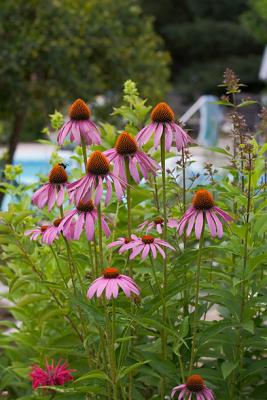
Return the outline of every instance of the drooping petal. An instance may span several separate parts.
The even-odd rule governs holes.
[[[196,217],[195,226],[195,231],[196,239],[199,240],[202,232],[203,224],[203,211],[199,211]]]
[[[212,237],[216,237],[217,232],[216,225],[212,216],[213,214],[209,211],[211,210],[207,210],[206,213],[206,218],[210,232]]]

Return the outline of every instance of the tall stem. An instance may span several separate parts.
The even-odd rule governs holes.
[[[161,156],[162,178],[163,200],[163,216],[164,220],[163,233],[162,239],[166,241],[167,235],[167,211],[166,188],[166,169],[165,160],[166,156],[165,151],[165,130],[164,128],[161,138],[160,147],[161,145]],[[167,253],[163,263],[163,315],[162,315],[164,325],[166,322],[166,302],[165,300],[166,296],[167,284]],[[163,360],[166,360],[167,354],[167,334],[165,330],[162,333],[162,356]],[[163,377],[161,388],[161,398],[164,399],[165,393],[165,380]]]
[[[99,203],[98,207],[97,205],[98,223],[98,241],[99,249],[100,265],[102,271],[104,268],[104,260],[103,251],[102,234],[102,222],[101,207],[101,203]]]
[[[57,266],[58,269],[63,282],[64,282],[65,288],[68,289],[68,285],[67,282],[65,278],[62,270],[57,256],[56,253],[53,248],[51,244],[50,248],[53,255],[55,259]]]
[[[182,189],[183,209],[183,214],[185,214],[186,210],[186,166],[185,155],[184,146],[182,149]],[[186,288],[183,293],[184,303],[183,307],[184,311],[184,316],[188,316],[189,315],[188,302],[188,291]],[[183,272],[185,283],[187,282],[187,266],[188,265],[184,264],[184,274]],[[185,230],[183,234],[183,238],[184,250],[186,246],[186,231]]]
[[[191,355],[190,361],[189,374],[191,374],[195,357],[196,350],[196,346],[197,324],[198,319],[199,303],[200,281],[201,264],[202,256],[202,251],[204,247],[204,243],[205,221],[205,216],[202,217],[204,217],[203,221],[203,225],[200,239],[199,244],[198,255],[197,264],[196,279],[195,300],[195,306],[193,324],[192,340]]]
[[[93,274],[94,278],[96,278],[96,270],[93,258],[91,242],[89,241],[87,241],[88,245],[89,258],[92,266]],[[81,140],[82,146],[83,159],[85,172],[86,174],[87,157],[86,144],[83,138],[82,137],[82,142]]]
[[[131,185],[130,187],[131,177],[129,167],[129,159],[127,158],[125,158],[125,170],[127,182],[127,190],[126,194],[127,200],[127,211],[128,219],[127,217],[128,227],[128,235],[130,238],[132,231],[132,224],[131,205]],[[132,275],[132,266],[130,262],[129,267],[129,271],[131,277]]]
[[[115,302],[116,301],[112,300],[112,311],[111,330],[111,350],[112,370],[112,375],[113,395],[113,400],[117,400],[118,398],[117,376],[116,356],[115,352],[116,332],[116,313]]]
[[[131,204],[131,188],[130,184],[131,180],[131,176],[129,166],[129,159],[125,157],[125,171],[127,182],[127,190],[126,194],[127,200],[127,213],[128,219],[127,217],[128,223],[128,236],[131,237],[132,229],[132,225]],[[129,385],[128,396],[129,400],[132,400],[133,384],[133,375],[131,372],[129,375]],[[132,264],[130,262],[129,265],[129,275],[132,276],[133,274],[132,268]],[[131,339],[130,344],[131,349],[133,346],[133,342]],[[128,263],[130,254],[130,250],[127,259],[127,265]],[[133,306],[131,301],[131,312],[133,312]],[[131,334],[133,334],[132,329],[131,330]]]

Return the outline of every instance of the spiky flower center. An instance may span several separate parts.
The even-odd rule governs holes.
[[[193,203],[193,207],[199,210],[208,210],[215,206],[214,200],[212,194],[208,191],[204,189],[201,189],[196,192],[193,198],[192,205]]]
[[[41,227],[41,231],[42,233],[46,231],[49,227],[49,225],[44,225],[42,226]]]
[[[196,375],[190,375],[192,376],[188,377],[186,384],[187,389],[192,392],[199,392],[203,390],[204,388],[204,381],[200,375],[194,374]]]
[[[107,268],[103,270],[102,274],[104,277],[104,278],[108,279],[112,279],[117,278],[120,274],[119,275],[119,270],[116,268]]]
[[[136,141],[128,132],[124,131],[119,136],[116,141],[115,147],[117,151],[120,155],[130,155],[135,154],[138,149],[138,146]]]
[[[64,218],[58,218],[54,220],[53,225],[56,227],[58,227],[63,219]]]
[[[53,184],[63,184],[67,182],[68,178],[67,174],[63,165],[61,164],[56,164],[51,170],[49,174],[49,182]]]
[[[156,217],[153,222],[154,222],[155,225],[159,225],[158,224],[162,225],[164,223],[164,219],[161,217]]]
[[[100,176],[107,175],[110,170],[110,164],[107,158],[99,151],[94,151],[90,156],[87,162],[86,168],[87,172],[93,175]]]
[[[125,237],[124,239],[124,243],[127,244],[131,242],[133,240],[129,237]]]
[[[142,235],[142,239],[141,237],[143,243],[146,244],[152,244],[154,241],[154,237],[150,235],[144,235],[143,237]]]
[[[76,120],[85,120],[90,118],[91,114],[91,112],[89,108],[85,102],[81,99],[76,99],[69,108],[69,115],[71,119]]]
[[[78,211],[83,212],[89,212],[93,211],[94,207],[94,204],[92,200],[86,201],[88,202],[82,202],[84,201],[80,200],[76,208],[77,208]]]
[[[154,108],[151,113],[151,120],[154,122],[170,122],[174,121],[174,113],[170,106],[167,103],[163,102],[159,102]]]

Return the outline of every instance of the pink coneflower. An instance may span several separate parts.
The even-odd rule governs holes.
[[[95,294],[99,298],[102,294],[105,289],[106,298],[109,299],[113,298],[117,298],[118,296],[119,288],[121,288],[127,297],[131,297],[133,294],[138,296],[140,295],[140,291],[133,279],[128,276],[120,274],[117,268],[106,268],[102,274],[103,276],[95,280],[88,289],[87,296],[90,300]]]
[[[141,230],[145,229],[147,233],[148,232],[153,229],[156,229],[159,234],[162,234],[163,230],[164,223],[164,219],[161,217],[157,217],[152,220],[148,220],[138,226],[139,229]],[[177,221],[172,218],[169,218],[167,222],[167,226],[171,228],[175,228],[177,224]]]
[[[147,179],[150,172],[154,175],[156,174],[156,170],[160,168],[159,164],[154,160],[138,148],[138,145],[135,139],[127,132],[123,132],[118,137],[115,144],[115,148],[108,150],[103,153],[114,165],[114,173],[125,181],[126,181],[125,166],[125,162],[128,161],[129,163],[129,170],[131,175],[137,184],[140,182],[140,178],[137,166],[139,168],[143,177]]]
[[[50,245],[59,237],[60,233],[63,233],[59,226],[62,220],[62,218],[58,218],[54,220],[52,225],[43,225],[39,227],[29,230],[28,229],[25,233],[26,236],[30,236],[30,240],[37,240],[37,239],[40,235],[43,243]],[[73,239],[74,232],[74,228],[73,223],[69,228],[67,232],[64,233],[64,235],[68,241]]]
[[[48,361],[46,361],[45,369],[43,369],[37,365],[32,367],[32,372],[31,370],[30,376],[32,380],[32,385],[33,389],[37,389],[38,387],[45,386],[62,386],[66,383],[74,379],[71,373],[75,370],[71,370],[66,367],[68,367],[66,363],[60,364],[60,360],[55,367],[54,365],[54,359],[51,365],[48,364]]]
[[[94,151],[90,156],[87,162],[86,169],[87,174],[82,178],[68,185],[68,190],[71,201],[75,202],[75,204],[78,204],[80,200],[87,201],[92,197],[92,192],[95,188],[95,196],[94,201],[95,205],[98,205],[101,199],[103,192],[103,184],[105,181],[107,192],[106,190],[105,204],[107,205],[111,199],[112,191],[112,182],[114,185],[116,194],[118,199],[121,200],[123,196],[126,187],[126,183],[120,179],[120,178],[110,171],[110,163],[106,156],[99,151]]]
[[[173,388],[171,395],[172,399],[175,395],[177,391],[178,392],[177,396],[178,400],[192,399],[199,400],[215,400],[215,398],[212,390],[206,387],[206,386],[202,377],[201,376],[196,374],[197,375],[193,375],[189,376],[185,384],[182,384],[178,386]],[[178,396],[179,393],[179,398]]]
[[[24,235],[26,236],[30,236],[30,240],[36,241],[40,236],[43,237],[43,235],[48,228],[52,226],[50,225],[41,225],[43,226],[36,227],[36,228],[25,231]]]
[[[108,248],[118,247],[120,248],[126,244],[130,243],[132,239],[128,237],[119,237],[117,240],[107,245]]]
[[[65,236],[70,235],[69,231],[74,225],[74,229],[73,240],[78,240],[79,239],[83,229],[86,231],[86,236],[89,241],[93,240],[94,236],[94,226],[97,220],[97,211],[94,205],[92,199],[87,202],[83,202],[81,199],[75,210],[70,211],[66,213],[59,226],[59,229],[62,230]],[[104,215],[102,213],[101,218],[101,222],[104,233],[107,238],[110,236],[110,230],[107,223]]]
[[[132,233],[131,238],[131,242],[122,246],[119,251],[120,254],[128,250],[133,250],[129,258],[132,259],[142,252],[142,259],[145,259],[151,251],[153,258],[156,258],[157,254],[157,250],[161,254],[164,259],[166,256],[162,246],[175,250],[169,243],[158,238],[156,238],[150,235],[145,235],[141,237],[138,237]]]
[[[154,148],[157,149],[160,143],[161,137],[164,132],[165,135],[165,146],[167,151],[169,151],[174,141],[178,152],[190,142],[192,141],[188,135],[174,120],[174,113],[170,106],[166,103],[162,102],[157,104],[154,108],[151,113],[151,123],[146,126],[137,134],[136,139],[139,145],[142,145],[148,142],[148,141],[154,132]]]
[[[67,174],[65,170],[66,166],[62,162],[53,167],[49,174],[49,182],[45,184],[33,194],[32,199],[33,204],[42,209],[47,203],[49,212],[51,210],[55,203],[59,206],[63,205],[64,197],[64,190],[67,184],[68,178]]]
[[[193,198],[192,205],[185,213],[181,220],[179,222],[177,229],[179,235],[182,235],[185,230],[185,228],[187,225],[186,234],[189,237],[191,233],[194,226],[195,228],[195,234],[197,239],[200,239],[203,227],[204,221],[206,220],[212,237],[216,237],[221,238],[223,234],[223,226],[220,218],[227,223],[233,220],[231,216],[216,206],[212,195],[210,192],[204,189],[201,189],[196,192]]]
[[[57,140],[59,145],[63,145],[64,141],[69,134],[70,136],[70,141],[75,142],[80,146],[83,140],[86,145],[97,144],[101,144],[100,133],[95,123],[90,119],[91,115],[91,111],[84,101],[80,99],[76,99],[72,104],[69,109],[69,120],[65,122],[61,129],[59,130]]]

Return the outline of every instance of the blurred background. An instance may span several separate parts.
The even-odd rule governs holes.
[[[175,111],[178,118],[187,123],[200,144],[213,145],[228,132],[226,113],[213,103],[224,92],[218,85],[227,66],[232,68],[246,84],[245,93],[259,102],[248,117],[248,124],[253,128],[257,123],[257,116],[261,106],[265,101],[265,82],[267,78],[267,52],[264,53],[267,42],[267,0],[116,0],[0,0],[0,143],[1,169],[13,162],[20,162],[30,169],[29,175],[39,170],[26,162],[39,159],[43,155],[47,163],[46,153],[53,151],[28,144],[47,136],[42,130],[49,122],[49,115],[56,109],[64,113],[68,104],[80,96],[92,106],[99,121],[108,121],[113,106],[120,103],[123,83],[129,78],[136,82],[141,96],[148,98],[151,105],[160,100],[168,101]]]

